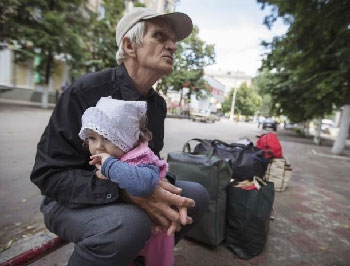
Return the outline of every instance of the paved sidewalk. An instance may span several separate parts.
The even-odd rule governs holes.
[[[350,266],[350,157],[335,158],[329,155],[330,147],[315,146],[310,139],[301,138],[289,131],[282,131],[278,133],[283,149],[284,155],[288,157],[293,167],[293,174],[287,190],[282,192],[276,192],[274,205],[275,211],[275,220],[271,220],[268,240],[264,251],[261,255],[249,260],[241,260],[227,249],[224,242],[216,248],[210,248],[187,239],[181,241],[175,248],[175,266],[212,266],[216,265],[225,266],[243,266],[248,265],[271,266]],[[71,244],[30,265],[36,266],[51,265],[65,265],[73,246]]]
[[[205,265],[209,266],[213,265],[228,266],[248,265],[271,266],[343,266],[350,265],[350,156],[336,157],[329,154],[330,147],[315,146],[310,139],[301,138],[289,131],[282,131],[278,133],[283,149],[284,155],[288,157],[293,167],[293,174],[289,184],[289,188],[285,191],[275,193],[275,220],[270,221],[270,230],[267,243],[264,251],[261,255],[249,260],[240,260],[225,247],[225,243],[214,249],[207,248],[186,240],[181,242],[175,252],[175,266]],[[350,152],[348,146],[346,152]]]
[[[271,221],[267,244],[262,254],[250,260],[240,260],[230,251],[226,247],[224,242],[216,248],[210,248],[186,239],[181,241],[175,248],[175,266],[212,266],[216,265],[225,266],[248,265],[271,266],[350,266],[350,144],[346,149],[343,156],[332,156],[330,152],[331,146],[317,146],[312,143],[312,139],[300,137],[292,131],[282,130],[277,132],[282,145],[284,155],[289,158],[293,169],[293,174],[287,190],[283,192],[275,192],[275,219]],[[72,251],[73,245],[69,244],[29,265],[36,266],[65,266]],[[0,253],[0,257],[11,251],[15,251],[16,247],[14,243],[11,248]],[[33,242],[27,242],[28,247],[34,247]],[[47,239],[44,234],[43,239]]]

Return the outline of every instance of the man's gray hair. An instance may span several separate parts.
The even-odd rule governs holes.
[[[131,41],[132,42],[138,46],[142,45],[143,38],[146,30],[146,23],[145,21],[141,21],[137,23],[124,35],[123,39],[124,37],[128,37]],[[124,62],[126,55],[126,54],[123,48],[122,41],[121,44],[118,48],[118,49],[116,53],[116,60],[118,65],[122,64]]]

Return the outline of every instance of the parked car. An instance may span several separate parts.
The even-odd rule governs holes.
[[[190,116],[193,122],[197,121],[202,122],[209,122],[214,123],[215,121],[219,121],[219,117],[215,114],[214,114],[209,111],[200,111],[198,112],[191,112],[191,116]]]
[[[334,127],[334,122],[332,120],[328,119],[322,119],[321,127],[321,131],[324,133],[329,134],[329,129],[333,127]]]
[[[277,131],[278,122],[271,118],[267,118],[263,121],[262,125],[262,129],[266,130],[266,129],[270,128],[274,130],[272,131]]]

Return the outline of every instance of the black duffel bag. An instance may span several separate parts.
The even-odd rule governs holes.
[[[261,178],[264,178],[269,160],[265,156],[263,150],[254,146],[254,145],[251,141],[249,144],[233,143],[229,144],[220,140],[214,139],[215,140],[203,139],[194,139],[200,142],[194,149],[194,152],[199,152],[208,151],[215,147],[217,151],[218,156],[223,159],[229,159],[231,164],[232,172],[232,179],[242,180],[246,179],[253,180],[254,176],[257,176]]]

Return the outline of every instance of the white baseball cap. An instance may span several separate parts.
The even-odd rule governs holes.
[[[177,41],[182,40],[191,34],[193,27],[192,21],[190,17],[184,13],[178,12],[169,13],[163,14],[149,8],[137,7],[132,9],[129,13],[125,14],[118,23],[116,27],[116,40],[117,46],[120,46],[121,40],[125,35],[137,22],[151,19],[156,18],[160,18],[164,19],[169,22],[173,29],[175,33]]]

